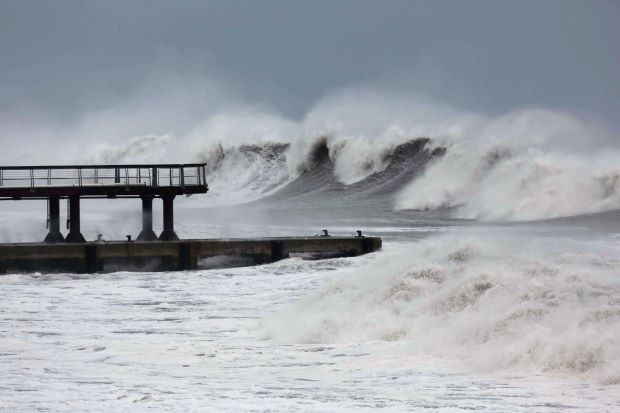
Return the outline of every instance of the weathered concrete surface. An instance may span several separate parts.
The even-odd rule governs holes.
[[[194,269],[198,267],[198,259],[218,256],[226,256],[235,255],[252,257],[256,263],[273,262],[287,257],[292,253],[328,253],[341,256],[354,256],[369,253],[380,249],[382,245],[381,237],[333,237],[237,239],[212,239],[144,242],[91,242],[80,244],[48,244],[44,243],[0,244],[0,273],[32,271],[88,273],[127,270],[169,271]]]

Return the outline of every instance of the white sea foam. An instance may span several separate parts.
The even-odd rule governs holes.
[[[286,159],[286,147],[280,144],[266,144],[261,145],[217,146],[204,154],[202,160],[207,162],[207,181],[211,188],[208,202],[209,206],[239,204],[248,202],[268,194],[288,182],[289,178],[285,165]]]
[[[336,411],[348,412],[371,411],[381,408],[391,411],[456,411],[503,412],[612,411],[618,404],[617,386],[601,386],[585,380],[528,376],[519,378],[464,372],[459,364],[425,354],[411,354],[408,341],[377,342],[353,341],[347,344],[285,344],[262,339],[257,323],[288,307],[347,268],[352,270],[375,260],[374,256],[313,261],[294,258],[263,266],[169,273],[57,274],[16,274],[0,276],[0,347],[0,390],[1,410],[16,412],[46,411],[63,412],[86,411],[92,412],[203,411]],[[367,303],[360,297],[357,309],[335,303],[331,306],[332,316],[343,310],[349,311],[344,317],[370,318]],[[308,320],[298,317],[279,328],[292,330]],[[341,338],[363,337],[367,332],[354,332],[355,322]],[[377,287],[386,279],[380,273],[391,269],[384,264],[377,274]],[[360,286],[359,293],[376,297],[371,289]],[[377,323],[395,324],[388,318],[373,320]],[[388,316],[394,306],[383,300]],[[387,293],[381,287],[376,293]]]
[[[448,149],[445,156],[434,161],[421,176],[415,179],[398,195],[396,205],[400,209],[431,209],[451,207],[457,217],[490,220],[531,220],[593,213],[620,208],[620,151],[613,142],[612,135],[593,124],[562,113],[537,110],[515,112],[496,119],[491,119],[466,128],[460,134],[442,142]]]
[[[618,245],[604,246],[548,239],[523,239],[519,236],[502,236],[486,233],[472,236],[440,235],[383,253],[368,265],[334,277],[325,287],[286,309],[278,316],[264,324],[269,337],[284,342],[309,343],[348,343],[380,340],[407,342],[409,354],[422,354],[459,359],[475,369],[588,377],[606,384],[620,384],[620,265]]]
[[[390,161],[387,155],[398,145],[422,136],[431,138],[429,147],[446,147],[446,155],[433,161],[421,176],[417,176],[397,194],[394,207],[398,209],[433,209],[450,208],[454,217],[487,220],[532,220],[592,213],[620,208],[620,149],[613,133],[596,122],[563,112],[538,109],[516,111],[497,117],[486,117],[398,96],[387,97],[371,93],[343,93],[322,101],[300,121],[288,120],[274,113],[246,110],[215,114],[184,135],[143,136],[120,144],[115,148],[98,143],[100,155],[96,159],[153,160],[174,156],[179,158],[206,161],[219,167],[209,177],[212,184],[212,198],[227,197],[214,203],[243,203],[263,196],[312,167],[312,157],[318,144],[328,147],[335,177],[346,185],[358,182],[373,174],[385,171]],[[245,154],[240,148],[248,145],[262,145],[266,148],[261,156]],[[290,145],[286,153],[269,155],[269,146],[275,143]],[[238,196],[229,198],[234,191]]]

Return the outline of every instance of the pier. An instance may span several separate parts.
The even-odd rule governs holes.
[[[372,252],[381,248],[381,238],[358,236],[351,237],[323,236],[306,237],[243,239],[210,239],[167,241],[117,241],[109,242],[0,244],[0,273],[26,272],[24,271],[88,273],[104,272],[124,270],[129,271],[171,271],[188,270],[200,268],[200,261],[212,257],[241,257],[248,258],[255,264],[263,264],[277,261],[295,254],[314,254],[330,256],[356,256]]]
[[[200,261],[215,257],[244,257],[256,264],[274,262],[298,253],[322,256],[355,256],[377,251],[383,243],[379,237],[365,237],[359,231],[357,236],[343,237],[331,236],[325,232],[322,236],[277,238],[180,240],[174,230],[174,200],[176,196],[202,194],[208,191],[204,164],[152,164],[144,165],[21,166],[0,167],[0,200],[47,200],[47,234],[42,242],[0,244],[0,273],[29,271],[91,273],[125,270],[148,271],[167,271],[200,269]],[[130,236],[126,241],[86,241],[81,233],[80,200],[98,198],[108,199],[125,198],[140,198],[142,211],[142,230],[133,242]],[[158,237],[153,230],[153,199],[161,199],[163,207],[163,231]],[[67,236],[62,235],[60,221],[60,207],[62,199],[67,201]]]
[[[208,189],[205,174],[206,164],[152,164],[148,165],[99,165],[61,166],[10,166],[0,167],[0,200],[22,200],[45,199],[48,204],[48,233],[43,242],[50,243],[84,243],[85,239],[81,233],[80,201],[84,199],[109,198],[140,198],[142,207],[142,230],[137,237],[138,240],[147,241],[159,240],[166,241],[178,240],[174,227],[174,200],[176,196],[206,193]],[[152,207],[154,198],[162,199],[163,206],[163,232],[158,236],[153,232]],[[68,233],[65,238],[60,231],[60,201],[65,199],[68,203]]]

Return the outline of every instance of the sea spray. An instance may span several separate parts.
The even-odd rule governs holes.
[[[458,359],[476,370],[522,372],[586,377],[605,384],[620,384],[620,252],[617,244],[585,243],[558,239],[531,238],[515,235],[502,237],[490,231],[484,234],[464,235],[438,235],[416,243],[391,248],[365,267],[342,272],[323,287],[264,323],[266,334],[280,343],[344,343],[366,341],[405,341],[411,353]]]
[[[446,156],[428,165],[424,173],[404,187],[396,196],[396,209],[429,210],[451,208],[453,217],[484,220],[505,221],[531,220],[562,217],[600,212],[620,208],[620,148],[608,142],[609,135],[600,131],[594,126],[588,131],[588,124],[565,114],[540,111],[523,111],[492,120],[458,137],[442,142],[447,147]],[[582,146],[588,139],[591,147],[585,150]]]
[[[211,189],[208,196],[215,199],[210,200],[209,205],[230,205],[247,203],[267,195],[288,182],[289,176],[285,167],[287,144],[271,143],[266,143],[261,145],[244,145],[229,147],[217,146],[202,156],[200,160],[207,163],[207,180]]]
[[[226,205],[250,202],[283,191],[280,201],[287,196],[287,188],[316,166],[315,158],[320,148],[329,166],[328,172],[312,182],[313,196],[322,206],[334,201],[332,182],[339,182],[338,197],[344,197],[363,189],[358,198],[367,197],[370,185],[381,184],[381,197],[388,198],[385,189],[389,188],[389,210],[433,211],[444,217],[499,221],[535,220],[601,212],[620,208],[620,145],[612,128],[586,116],[542,108],[515,110],[499,116],[491,116],[458,109],[414,94],[406,95],[385,91],[352,88],[339,91],[324,97],[300,119],[292,119],[260,106],[233,104],[215,107],[207,105],[197,114],[196,108],[183,108],[179,94],[171,93],[184,116],[155,116],[162,108],[162,102],[141,102],[140,117],[128,111],[103,109],[93,111],[67,125],[0,125],[0,130],[13,142],[23,142],[8,157],[0,153],[4,163],[83,163],[182,162],[205,161],[212,165],[209,181],[211,190],[203,205]],[[422,138],[426,139],[425,150],[445,155],[423,158],[411,153],[410,174],[404,171],[388,186],[383,179],[395,160],[392,154],[402,146]],[[38,153],[30,153],[27,142],[47,142]],[[56,153],[60,138],[66,150]]]
[[[313,180],[311,191],[333,190],[332,180],[342,184],[341,193],[351,193],[374,184],[377,176],[382,176],[394,160],[393,153],[406,144],[424,138],[426,151],[444,155],[426,159],[427,165],[420,165],[421,159],[411,162],[407,181],[402,173],[397,185],[391,185],[390,208],[397,210],[445,211],[446,217],[499,221],[537,220],[600,212],[620,208],[620,150],[612,132],[596,121],[564,112],[539,109],[517,110],[498,117],[486,117],[453,110],[439,110],[416,103],[399,110],[394,108],[394,101],[379,99],[392,109],[372,112],[365,101],[335,100],[352,107],[335,107],[331,99],[321,102],[301,121],[293,122],[272,114],[227,113],[214,115],[187,135],[174,137],[167,146],[188,154],[184,157],[211,163],[212,202],[216,205],[249,202],[272,194],[301,178],[309,171],[326,162],[330,164],[329,173]],[[138,159],[147,155],[144,150],[144,137],[122,144],[115,153],[129,154],[124,159]],[[357,123],[352,121],[354,108],[358,108],[368,116]],[[106,155],[115,151],[105,148]],[[426,120],[420,113],[429,113]],[[247,153],[252,148],[257,155]],[[233,191],[239,195],[231,198]]]

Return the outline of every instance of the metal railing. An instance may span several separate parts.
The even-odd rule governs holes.
[[[11,188],[64,187],[105,186],[120,186],[182,187],[191,186],[206,186],[206,164],[154,164],[150,165],[91,165],[69,166],[16,166],[0,167],[0,187]]]

